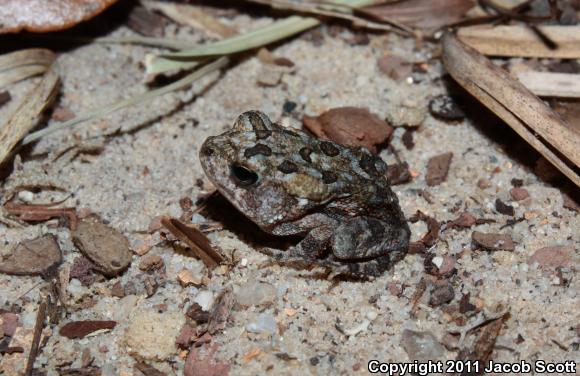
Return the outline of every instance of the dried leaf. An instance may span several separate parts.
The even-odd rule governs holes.
[[[456,37],[449,33],[443,37],[443,61],[447,70],[455,80],[459,82],[463,87],[508,124],[522,137],[565,175],[580,187],[580,176],[578,172],[580,165],[580,135],[573,131],[560,119],[558,115],[510,75],[474,50],[460,42]]]
[[[409,0],[407,1],[399,1],[387,4],[376,5],[363,8],[364,12],[378,19],[386,18],[411,27],[423,29],[436,29],[458,21],[463,17],[465,13],[475,5],[473,1],[469,0]]]
[[[460,28],[456,34],[460,41],[473,48],[485,55],[519,57],[535,57],[573,59],[580,59],[580,25],[572,26],[546,25],[538,27],[540,31],[557,44],[558,48],[554,49],[546,45],[531,28],[525,25],[502,25],[496,26],[482,25]]]
[[[24,241],[18,244],[9,256],[0,259],[0,273],[19,275],[44,275],[55,269],[61,263],[62,259],[61,250],[56,239],[53,235],[49,234],[39,238]]]
[[[160,220],[164,227],[172,233],[176,237],[187,244],[197,256],[205,263],[208,268],[212,269],[214,268],[223,261],[223,256],[213,249],[209,240],[204,234],[195,227],[187,225],[175,218],[168,217],[164,217]]]
[[[364,146],[374,153],[378,153],[378,145],[384,144],[389,138],[393,132],[393,128],[386,122],[370,112],[367,108],[351,107],[339,107],[327,111],[317,117],[304,116],[304,126],[319,138],[331,140],[343,145],[352,146]]]
[[[225,289],[220,295],[217,299],[217,302],[213,308],[210,315],[209,319],[208,328],[208,332],[213,335],[219,331],[223,330],[225,328],[229,314],[235,302],[235,298],[231,290],[232,289]]]
[[[45,49],[25,49],[1,55],[0,56],[0,87],[4,87],[11,84],[35,75],[45,73],[54,62],[56,57],[52,51]]]
[[[52,102],[56,96],[57,90],[59,86],[59,78],[54,69],[49,69],[38,86],[34,88],[8,122],[0,128],[0,163],[3,163],[17,143],[34,127],[35,127],[43,112]]]
[[[115,0],[52,0],[48,1],[28,0],[0,0],[0,34],[7,33],[14,33],[24,30],[34,32],[45,32],[61,30],[71,27],[81,22],[89,19],[97,15],[117,1]]]
[[[70,322],[66,324],[60,329],[59,334],[66,337],[71,339],[78,338],[83,338],[88,335],[96,331],[106,329],[112,329],[118,324],[114,321],[85,320],[83,321],[78,321]]]

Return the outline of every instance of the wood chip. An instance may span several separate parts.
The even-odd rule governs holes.
[[[4,273],[14,275],[46,275],[55,271],[62,261],[62,254],[58,243],[54,235],[50,234],[38,238],[23,241],[16,246],[10,255],[0,258],[0,273]]]
[[[393,164],[387,166],[387,179],[390,185],[395,185],[404,184],[410,182],[412,179],[408,164],[405,162]]]
[[[489,233],[483,233],[475,231],[472,234],[472,240],[475,245],[490,251],[514,251],[515,247],[514,243],[512,239],[509,235],[505,234]]]
[[[580,25],[571,26],[549,25],[538,26],[539,30],[559,46],[555,49],[551,48],[545,44],[531,28],[525,25],[501,25],[497,26],[485,25],[479,25],[460,28],[457,33],[459,40],[485,55],[497,56],[524,57],[578,59],[580,58]]]
[[[213,308],[210,315],[208,325],[208,333],[213,335],[226,328],[227,321],[228,317],[233,307],[235,302],[235,298],[233,293],[231,289],[225,289],[218,297],[216,303]]]
[[[529,90],[536,95],[542,97],[580,98],[580,74],[557,73],[547,72],[519,72],[517,75],[518,80]]]
[[[401,57],[396,55],[386,55],[380,57],[377,61],[378,66],[381,72],[385,73],[389,77],[394,80],[404,80],[412,74],[413,70],[413,64],[409,62]]]
[[[370,112],[367,108],[351,107],[341,107],[331,109],[316,117],[304,116],[304,126],[319,138],[331,140],[343,145],[352,146],[364,146],[374,153],[378,153],[378,146],[384,144],[390,137],[393,132],[393,127]]]
[[[114,329],[117,323],[113,321],[85,320],[83,321],[78,321],[70,322],[66,324],[59,330],[59,334],[66,337],[70,339],[79,338],[83,338],[88,335],[96,331],[105,329],[109,330]]]
[[[52,0],[48,1],[26,0],[2,0],[0,8],[0,34],[5,33],[14,33],[23,30],[34,32],[46,32],[67,29],[81,22],[96,16],[118,0]]]
[[[160,269],[164,267],[164,262],[160,255],[151,255],[143,258],[139,264],[139,269],[143,271],[151,271]]]
[[[538,151],[551,163],[578,186],[580,186],[580,176],[577,171],[580,166],[580,135],[566,125],[556,113],[542,101],[506,72],[473,49],[465,45],[454,36],[448,33],[443,38],[443,62],[448,72],[470,93],[502,119],[533,147]],[[557,50],[567,50],[562,47]],[[520,43],[515,43],[521,45],[527,45]],[[577,42],[576,47],[580,46]]]
[[[203,346],[208,350],[203,358],[200,355],[201,348],[192,347],[184,365],[184,376],[195,376],[199,375],[210,376],[227,376],[231,366],[225,362],[215,359],[215,354],[218,348],[217,344],[211,344],[207,346]]]
[[[90,218],[80,222],[77,229],[72,232],[72,238],[74,243],[81,252],[95,265],[94,268],[105,276],[111,277],[116,276],[123,272],[130,264],[133,256],[129,250],[129,243],[126,237],[118,231],[94,219]]]
[[[175,218],[167,217],[162,217],[161,222],[165,228],[171,232],[175,237],[187,244],[196,255],[198,257],[202,260],[209,269],[213,269],[224,260],[223,256],[212,247],[210,241],[203,233],[193,226],[187,225]]]
[[[426,182],[428,186],[435,186],[440,184],[446,180],[451,162],[453,155],[452,151],[447,153],[441,154],[433,157],[429,159],[427,166]]]
[[[76,228],[78,220],[75,208],[57,208],[49,207],[52,205],[38,204],[21,204],[10,201],[5,203],[4,207],[9,214],[14,216],[20,220],[28,222],[41,222],[49,220],[53,218],[64,218],[68,219],[67,225],[73,230]]]

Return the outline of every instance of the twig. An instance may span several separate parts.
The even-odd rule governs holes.
[[[31,376],[35,360],[38,354],[39,347],[42,331],[44,327],[44,322],[46,318],[46,312],[47,306],[45,302],[42,302],[38,309],[34,330],[34,334],[28,358],[25,372],[25,376]]]

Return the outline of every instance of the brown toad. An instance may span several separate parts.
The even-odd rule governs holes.
[[[200,161],[207,176],[222,194],[241,212],[266,232],[276,235],[306,235],[297,245],[286,251],[268,249],[262,251],[282,262],[305,262],[332,268],[337,274],[379,275],[406,254],[410,231],[396,197],[385,178],[386,164],[364,148],[349,148],[330,141],[318,140],[300,131],[287,129],[271,122],[266,115],[258,111],[249,111],[239,117],[231,130],[206,140],[200,151]]]

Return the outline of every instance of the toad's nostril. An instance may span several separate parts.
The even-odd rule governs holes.
[[[242,166],[235,164],[231,165],[231,174],[232,178],[237,185],[244,187],[248,187],[254,184],[258,181],[259,177],[255,172]]]

